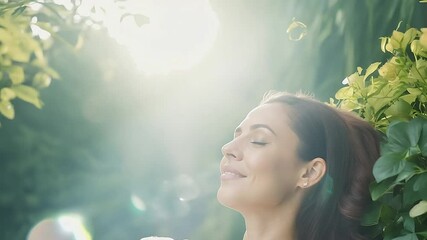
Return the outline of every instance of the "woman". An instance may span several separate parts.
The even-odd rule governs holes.
[[[216,196],[220,203],[241,213],[245,220],[246,230],[243,240],[329,240],[364,239],[360,233],[360,219],[370,199],[368,187],[372,179],[372,167],[379,155],[379,135],[368,123],[349,113],[338,110],[305,96],[299,96],[282,93],[267,94],[259,106],[252,110],[235,130],[234,139],[222,147],[223,158],[220,165],[221,175],[221,185]]]

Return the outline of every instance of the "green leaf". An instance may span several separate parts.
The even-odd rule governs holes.
[[[12,89],[16,94],[16,96],[22,100],[32,104],[38,108],[41,108],[43,104],[39,98],[39,92],[35,89],[31,87],[23,85],[16,85],[18,86],[13,86],[11,87]]]
[[[423,231],[425,232],[417,232],[417,234],[422,236],[423,237],[427,238],[427,231]],[[426,1],[427,3],[427,0]]]
[[[401,121],[390,124],[389,128],[387,130],[388,144],[391,151],[397,152],[401,152],[406,151],[411,147],[415,147],[418,143],[421,134],[422,128],[422,120],[418,118],[410,121],[411,122],[403,122]]]
[[[422,131],[421,136],[419,141],[419,145],[421,152],[423,156],[427,157],[427,121],[425,120],[424,119],[422,126]]]
[[[413,218],[408,215],[405,214],[404,219],[404,223],[403,221],[404,226],[404,230],[405,229],[410,232],[415,232],[415,223]]]
[[[419,190],[423,191],[427,185],[427,173],[422,173],[424,174],[420,174],[415,182],[413,186],[413,190],[416,191],[421,191]]]
[[[27,7],[28,6],[21,6],[17,8],[13,11],[12,16],[15,16],[20,15],[24,12]]]
[[[363,226],[373,226],[377,224],[378,224],[382,207],[382,205],[378,202],[374,202],[368,206],[368,208],[365,213],[362,217],[361,224]]]
[[[406,234],[406,235],[394,238],[391,240],[418,240],[418,239],[415,233],[409,233],[411,234]]]
[[[414,218],[421,215],[425,214],[427,211],[427,202],[426,200],[422,200],[424,201],[421,201],[413,207],[412,208],[409,212],[409,215],[413,218]]]
[[[0,113],[4,115],[5,117],[9,119],[13,119],[15,115],[15,113],[13,105],[8,101],[1,101],[0,104]]]
[[[395,152],[391,153],[388,153],[384,155],[383,155],[378,159],[374,165],[373,169],[373,173],[376,181],[380,182],[387,178],[394,176],[398,174],[404,169],[406,161],[404,160],[406,153],[407,152],[400,152],[396,153]]]
[[[406,181],[410,179],[411,177],[415,175],[416,171],[416,167],[417,167],[414,163],[406,161],[404,169],[398,174],[398,175],[395,181],[397,183],[401,181]]]
[[[9,76],[13,84],[21,84],[25,79],[24,69],[22,67],[18,66],[12,66],[8,72]]]
[[[419,191],[414,191],[413,188],[415,187],[413,187],[419,176],[420,175],[415,175],[406,182],[404,186],[403,184],[403,204],[405,207],[409,207],[413,205],[416,202],[422,199],[422,198]]]
[[[373,201],[375,201],[377,200],[393,187],[395,186],[393,179],[389,178],[391,179],[386,179],[386,180],[380,183],[372,183],[370,187],[371,197]]]

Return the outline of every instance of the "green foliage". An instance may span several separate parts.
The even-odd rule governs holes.
[[[42,108],[43,104],[40,98],[39,90],[47,87],[51,84],[51,79],[58,79],[59,75],[48,63],[45,53],[49,48],[51,44],[49,39],[42,39],[34,29],[45,32],[45,34],[54,34],[52,24],[42,20],[44,15],[46,20],[51,21],[58,14],[53,5],[49,5],[50,9],[48,11],[43,8],[37,11],[31,9],[27,5],[34,1],[19,1],[0,5],[0,114],[9,119],[15,118],[15,111],[13,103],[14,99],[19,99],[31,104],[38,108]],[[54,6],[58,9],[60,5]]]
[[[71,1],[72,5],[71,9],[67,9],[62,5],[51,0],[42,1],[30,0],[20,0],[0,3],[0,115],[9,119],[14,119],[15,115],[14,100],[19,99],[31,104],[40,109],[43,105],[39,91],[51,84],[52,79],[60,79],[59,75],[49,64],[46,56],[52,46],[57,42],[71,50],[82,48],[84,32],[94,26],[102,26],[102,20],[95,21],[91,16],[79,16],[77,11],[82,3],[78,1]],[[120,20],[126,17],[132,17],[137,25],[141,26],[148,23],[149,19],[143,15],[124,12]],[[106,9],[94,5],[91,11],[92,14],[107,13]],[[116,4],[125,1],[115,0]],[[127,10],[122,8],[123,12]]]
[[[376,62],[370,65],[365,71],[359,67],[355,73],[346,78],[343,82],[348,85],[340,89],[334,97],[339,100],[336,104],[339,108],[355,112],[385,134],[385,139],[381,147],[381,156],[374,165],[373,172],[376,181],[370,185],[371,196],[374,202],[363,221],[363,225],[372,226],[377,230],[373,235],[378,235],[384,239],[427,239],[427,116],[426,112],[427,96],[427,29],[418,30],[413,27],[403,32],[395,30],[390,37],[381,37],[381,49],[384,53],[391,54],[391,58],[385,63]],[[333,99],[330,103],[335,104]]]

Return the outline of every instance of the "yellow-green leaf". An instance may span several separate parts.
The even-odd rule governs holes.
[[[412,52],[416,55],[424,57],[427,57],[427,49],[423,48],[423,47],[420,42],[419,40],[416,40],[412,41],[412,42],[410,47]]]
[[[419,39],[420,44],[422,45],[424,49],[427,49],[427,28],[423,28],[421,29],[422,33]]]
[[[415,65],[414,64],[410,70],[409,75],[409,76],[415,78],[415,79],[423,81],[424,78],[427,77],[427,73],[426,69],[422,66],[423,67],[419,67]],[[423,61],[421,58],[420,61]]]
[[[416,36],[418,31],[414,28],[409,28],[404,34],[401,45],[403,49],[406,49],[407,45],[412,41],[414,40]]]
[[[421,201],[413,207],[412,208],[409,212],[410,217],[414,218],[421,215],[425,214],[427,211],[427,202],[426,200],[422,200],[424,201]]]
[[[0,28],[0,39],[2,42],[9,43],[13,42],[13,37],[9,31],[8,31],[4,28]]]
[[[381,40],[381,49],[385,54],[386,49],[386,47],[385,49],[388,39],[387,37],[382,37],[380,38]]]
[[[0,99],[4,101],[8,101],[15,98],[16,96],[15,92],[11,89],[6,87],[4,88],[2,88],[0,92]]]
[[[394,30],[390,39],[390,44],[392,45],[393,49],[397,49],[401,48],[401,43],[403,39],[404,34],[401,32]]]
[[[344,87],[338,90],[336,94],[335,93],[335,98],[338,99],[345,99],[351,97],[353,94],[353,88],[349,86],[345,87]]]
[[[409,104],[412,104],[416,99],[418,95],[414,94],[409,94],[405,95],[399,98],[401,99]]]
[[[365,83],[364,80],[363,75],[359,75],[358,73],[354,73],[348,77],[348,81],[349,85],[356,88],[357,89],[363,89],[365,87]]]
[[[412,106],[407,101],[401,100],[396,100],[385,112],[386,114],[390,116],[395,116],[404,117],[409,116]]]
[[[15,115],[15,112],[12,104],[8,101],[1,101],[0,104],[0,113],[5,116],[5,117],[9,119],[13,119]]]
[[[60,77],[59,73],[52,68],[48,67],[45,67],[43,70],[54,79],[60,79]]]
[[[31,52],[32,51],[26,51],[19,47],[16,44],[11,46],[10,45],[8,53],[11,59],[18,62],[27,62],[30,60]]]
[[[12,66],[8,72],[9,76],[13,84],[21,84],[25,79],[24,69],[22,67],[18,66]]]
[[[45,88],[49,86],[51,82],[51,77],[47,74],[43,72],[36,73],[33,79],[33,85],[38,88]]]
[[[39,98],[39,92],[35,89],[31,87],[23,85],[17,85],[11,87],[12,89],[16,94],[16,96],[22,100],[32,104],[38,108],[41,108],[43,104],[41,100]]]
[[[407,88],[407,91],[412,94],[417,95],[421,94],[423,92],[418,88]]]
[[[377,70],[379,66],[382,63],[380,62],[374,62],[376,63],[372,63],[366,70],[365,76],[364,76],[363,80],[366,80],[367,77]]]
[[[347,110],[351,110],[349,111],[353,110],[358,109],[361,107],[358,104],[352,101],[348,100],[345,100],[341,102],[340,107],[342,109]]]

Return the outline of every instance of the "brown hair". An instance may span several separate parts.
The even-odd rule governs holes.
[[[323,158],[327,165],[327,172],[321,181],[309,191],[303,200],[296,219],[296,225],[297,239],[302,240],[348,240],[356,240],[365,239],[360,233],[360,220],[366,207],[370,203],[369,184],[373,180],[372,171],[373,165],[379,156],[379,145],[380,137],[377,131],[365,121],[350,112],[345,112],[322,103],[304,95],[293,95],[285,93],[268,93],[260,104],[279,103],[285,104],[291,112],[289,116],[291,121],[291,127],[301,141],[298,150],[299,157],[304,161],[309,161],[317,157]]]

